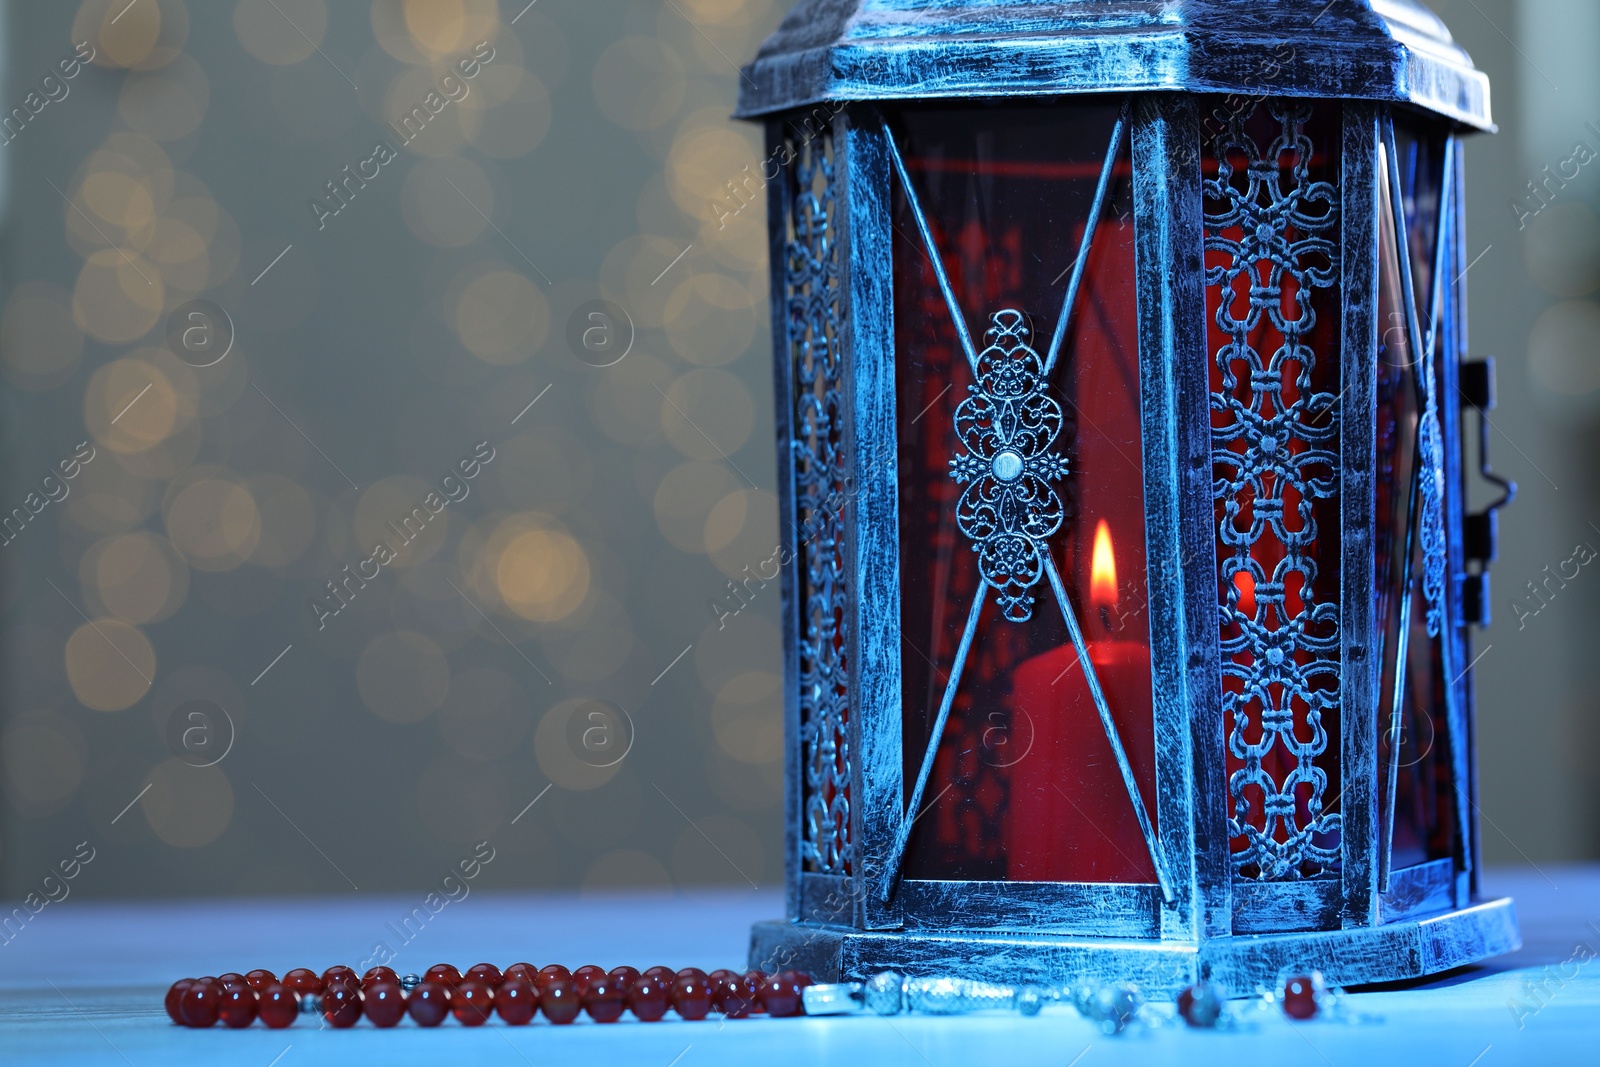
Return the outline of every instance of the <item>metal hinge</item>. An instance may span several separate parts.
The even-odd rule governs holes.
[[[1481,511],[1465,515],[1463,526],[1463,555],[1467,565],[1477,565],[1477,570],[1464,576],[1462,584],[1462,612],[1464,622],[1486,627],[1491,621],[1489,564],[1496,559],[1498,552],[1498,510],[1513,502],[1517,489],[1516,483],[1494,472],[1489,461],[1489,432],[1491,427],[1486,413],[1495,407],[1495,371],[1493,357],[1467,361],[1460,363],[1458,388],[1463,406],[1475,409],[1479,417],[1479,475],[1502,490],[1500,497]]]

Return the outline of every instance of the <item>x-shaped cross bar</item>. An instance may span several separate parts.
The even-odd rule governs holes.
[[[1170,904],[1175,898],[1163,855],[1086,645],[1081,628],[1052,556],[1047,550],[1039,554],[1143,834],[1165,901]],[[888,902],[897,884],[911,830],[920,813],[919,808],[974,637],[990,584],[981,574],[910,799],[900,822],[878,886],[880,899]],[[1128,119],[1126,102],[1114,125],[1085,228],[1043,370],[1046,379],[1055,366],[1066,334]],[[969,365],[978,374],[978,357],[964,316],[947,275],[936,242],[890,127],[879,117],[891,159],[922,238]]]
[[[1387,774],[1378,862],[1379,890],[1388,892],[1391,875],[1404,704],[1407,682],[1414,579],[1414,557],[1419,527],[1420,481],[1426,470],[1433,477],[1434,458],[1425,454],[1422,421],[1427,413],[1425,377],[1433,372],[1442,306],[1453,193],[1454,138],[1447,138],[1444,150],[1429,304],[1429,327],[1424,334],[1419,321],[1410,255],[1409,233],[1392,118],[1385,114],[1382,127],[1387,182],[1394,227],[1390,237],[1396,246],[1408,347],[1418,405],[1418,424],[1415,431],[1401,578],[1398,628],[1388,736]],[[1453,642],[1446,632],[1440,642],[1442,667],[1447,678],[1454,674]],[[1453,700],[1454,680],[1445,687],[1446,700]]]

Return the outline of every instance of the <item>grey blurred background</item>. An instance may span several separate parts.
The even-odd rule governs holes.
[[[780,0],[221,0],[68,0],[4,5],[4,105],[30,115],[1,136],[0,509],[26,508],[0,545],[0,897],[21,897],[86,840],[96,853],[71,888],[86,897],[394,891],[428,888],[487,840],[495,852],[477,884],[486,888],[771,885],[782,881],[778,594],[769,586],[733,616],[728,584],[776,546],[763,206],[731,209],[727,184],[761,159],[757,130],[728,122],[742,63],[789,6]],[[1482,838],[1491,863],[1543,863],[1597,855],[1597,572],[1589,566],[1541,605],[1526,588],[1600,536],[1596,465],[1600,375],[1600,163],[1536,203],[1527,187],[1586,146],[1600,152],[1600,7],[1583,0],[1446,0],[1435,5],[1493,83],[1499,134],[1468,145],[1471,353],[1500,359],[1500,403],[1491,450],[1522,491],[1503,519],[1492,628],[1478,644]],[[96,59],[65,80],[58,65],[83,40]]]

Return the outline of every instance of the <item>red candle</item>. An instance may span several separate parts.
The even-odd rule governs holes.
[[[1067,643],[1024,661],[1012,674],[1012,734],[1032,734],[1028,754],[1010,767],[1010,813],[1007,836],[1007,876],[1008,880],[1151,883],[1156,877],[1135,811],[1073,644]],[[1087,612],[1079,616],[1093,667],[1143,796],[1154,796],[1154,752],[1149,649],[1143,602],[1120,613],[1113,551],[1107,525],[1101,521],[1094,540]]]

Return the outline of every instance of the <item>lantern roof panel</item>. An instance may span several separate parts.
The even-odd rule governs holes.
[[[907,100],[1159,90],[1374,99],[1415,105],[1474,128],[1491,129],[1488,79],[1454,41],[1441,19],[1415,0],[1071,0],[800,0],[743,72],[738,116],[749,118],[830,101]]]

